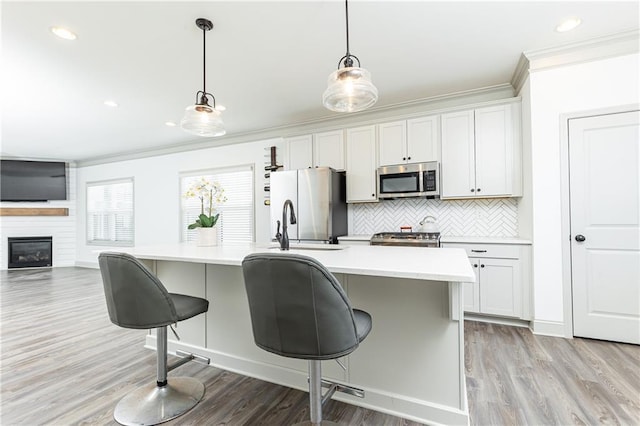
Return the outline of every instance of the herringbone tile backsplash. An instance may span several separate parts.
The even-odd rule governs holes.
[[[518,223],[517,200],[512,197],[502,199],[456,200],[443,201],[438,199],[433,200],[421,199],[387,200],[376,203],[367,203],[349,204],[349,213],[352,217],[352,228],[348,234],[372,234],[378,232],[399,232],[401,226],[412,226],[414,231],[420,231],[419,223],[425,216],[430,215],[436,217],[438,228],[442,234],[448,236],[518,237]]]

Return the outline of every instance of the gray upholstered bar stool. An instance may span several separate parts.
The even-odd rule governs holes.
[[[349,386],[323,381],[321,375],[321,361],[339,358],[354,351],[372,329],[371,316],[366,312],[351,307],[350,302],[337,280],[321,263],[310,257],[287,253],[259,253],[248,255],[242,262],[244,278],[249,304],[254,339],[257,346],[267,351],[286,357],[309,360],[310,424],[328,424],[332,422],[322,422],[322,405],[337,391],[363,397],[364,391]],[[330,388],[323,397],[322,385]]]
[[[138,329],[157,328],[157,381],[133,391],[120,400],[114,411],[114,420],[124,425],[148,425],[161,423],[177,417],[194,407],[204,395],[204,385],[196,379],[185,377],[173,377],[168,381],[166,372],[193,359],[208,363],[208,359],[186,354],[172,366],[167,367],[167,326],[208,311],[208,300],[196,297],[169,293],[159,279],[149,272],[144,265],[130,254],[105,252],[99,255],[99,264],[102,276],[107,307],[111,321],[120,327]]]

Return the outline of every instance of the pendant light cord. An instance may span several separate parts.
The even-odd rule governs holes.
[[[349,40],[349,27],[348,8],[348,0],[345,0],[345,6],[346,26],[346,45],[347,49],[346,53],[347,59],[350,55]]]
[[[203,35],[203,93],[207,94],[206,93],[206,31],[203,27],[202,31]]]

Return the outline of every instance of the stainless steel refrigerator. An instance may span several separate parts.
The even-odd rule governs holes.
[[[347,234],[346,182],[344,172],[337,172],[333,169],[326,167],[274,172],[270,174],[270,186],[271,238],[275,241],[276,227],[276,221],[283,221],[283,203],[288,199],[292,201],[298,222],[294,225],[288,224],[288,234],[290,240],[316,241],[326,241],[332,243],[337,243],[337,237]],[[289,221],[289,213],[285,219]]]

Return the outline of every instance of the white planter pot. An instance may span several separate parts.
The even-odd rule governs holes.
[[[202,227],[196,228],[196,246],[217,246],[217,227],[213,226],[215,227],[207,228]]]

